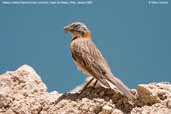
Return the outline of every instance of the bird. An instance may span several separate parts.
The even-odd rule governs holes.
[[[117,87],[121,93],[127,97],[127,98],[132,99],[134,98],[134,96],[130,91],[128,87],[118,78],[114,75],[113,74],[106,60],[103,56],[101,52],[96,46],[93,41],[91,36],[91,32],[84,23],[80,22],[74,22],[63,27],[65,32],[70,34],[72,39],[71,38],[70,47],[71,55],[75,64],[76,64],[77,68],[81,71],[86,75],[90,77],[92,77],[85,86],[84,88],[86,88],[94,79],[96,80],[95,84],[98,81],[104,87],[113,89],[113,87]]]

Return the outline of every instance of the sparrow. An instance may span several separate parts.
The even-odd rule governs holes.
[[[133,94],[130,91],[126,85],[119,79],[115,76],[113,74],[107,62],[100,51],[93,42],[91,37],[91,33],[90,31],[84,23],[78,22],[74,22],[64,27],[64,31],[67,32],[69,32],[72,38],[70,45],[70,49],[72,57],[78,69],[88,76],[92,77],[85,86],[88,86],[95,78],[96,82],[99,81],[103,87],[109,88],[113,89],[113,87],[117,87],[121,93],[122,93],[127,97],[130,99],[134,98]]]

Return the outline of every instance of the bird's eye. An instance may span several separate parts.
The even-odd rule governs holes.
[[[73,28],[78,30],[79,28],[80,30],[80,25],[77,24],[75,25],[76,24],[72,25]]]
[[[71,26],[72,28],[75,27],[75,24],[72,24]]]

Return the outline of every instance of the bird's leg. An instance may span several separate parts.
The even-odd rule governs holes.
[[[95,88],[96,85],[98,81],[96,80],[92,87]]]
[[[90,83],[94,80],[93,76],[90,80],[88,80],[81,90],[80,93],[84,93],[82,92],[90,85],[88,84],[92,84]]]

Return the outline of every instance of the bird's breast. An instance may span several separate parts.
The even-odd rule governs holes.
[[[74,62],[78,70],[82,72],[87,76],[91,76],[91,75],[81,64],[74,60]]]
[[[72,41],[71,41],[70,45],[71,51],[74,50],[78,50],[76,49],[87,47],[87,42],[89,42],[89,39],[79,38],[76,39]]]

